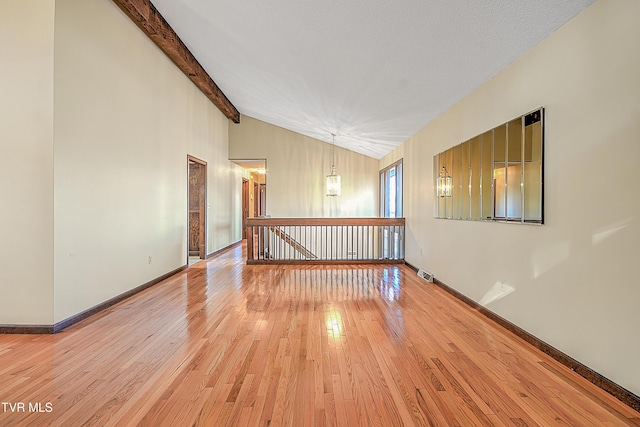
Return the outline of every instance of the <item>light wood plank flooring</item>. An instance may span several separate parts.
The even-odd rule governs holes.
[[[404,266],[277,267],[244,265],[243,248],[237,247],[214,259],[198,263],[186,271],[56,335],[0,335],[0,401],[14,404],[0,406],[0,426],[126,426],[131,425],[156,426],[335,426],[611,426],[640,425],[639,414],[436,287],[419,280],[414,272]],[[38,404],[40,412],[29,412],[29,405]],[[15,405],[25,403],[25,413]]]

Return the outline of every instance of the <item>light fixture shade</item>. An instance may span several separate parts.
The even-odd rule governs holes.
[[[331,174],[326,176],[326,196],[341,196],[341,176],[334,173],[333,170]]]
[[[437,189],[439,197],[452,197],[452,192],[453,186],[452,177],[448,173],[445,167],[443,166],[440,172],[440,176],[438,178]]]

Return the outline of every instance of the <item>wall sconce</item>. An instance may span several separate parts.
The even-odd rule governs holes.
[[[449,174],[444,165],[443,165],[440,171],[440,176],[439,174],[437,185],[438,197],[452,197],[452,189],[453,187],[452,178]]]
[[[332,134],[333,139],[332,158],[331,173],[326,176],[326,196],[340,196],[341,192],[341,177],[335,173],[335,134]]]

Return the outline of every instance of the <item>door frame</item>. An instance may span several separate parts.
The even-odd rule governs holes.
[[[402,158],[379,171],[379,215],[381,218],[386,217],[403,217],[403,158]],[[381,227],[379,231],[379,248],[380,252],[385,259],[397,257],[399,250],[398,246],[399,238],[399,232],[395,229],[388,229]],[[391,170],[394,171],[395,180],[394,191],[395,197],[393,201],[394,205],[394,216],[386,215],[390,210],[388,204],[389,200],[389,183]]]
[[[194,163],[203,168],[203,183],[198,187],[198,191],[201,192],[202,197],[200,197],[199,212],[200,219],[199,226],[199,255],[200,259],[206,259],[207,255],[206,251],[207,245],[206,239],[207,213],[207,162],[190,155],[187,155],[187,265],[189,258],[189,251],[190,219],[191,215],[190,204],[190,194],[191,190],[190,181],[190,177],[191,165]]]
[[[389,210],[387,204],[387,174],[393,169],[395,169],[394,173],[396,178],[395,189],[395,213],[394,217],[403,217],[403,160],[402,158],[379,171],[379,192],[380,196],[379,201],[379,217],[387,217],[386,212]]]
[[[266,183],[259,183],[254,181],[254,186],[253,190],[254,198],[254,217],[260,217],[266,215]]]
[[[242,178],[242,209],[241,207],[242,213],[242,231],[241,235],[243,240],[247,238],[246,227],[246,220],[249,215],[249,179],[245,178]]]

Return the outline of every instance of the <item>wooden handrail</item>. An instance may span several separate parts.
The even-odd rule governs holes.
[[[376,218],[372,217],[362,218],[271,218],[246,218],[246,226],[277,226],[281,225],[302,226],[375,226],[405,226],[405,218]]]

